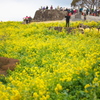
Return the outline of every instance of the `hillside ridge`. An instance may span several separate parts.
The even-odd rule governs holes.
[[[33,21],[50,21],[61,20],[65,17],[66,13],[66,11],[62,11],[58,10],[54,9],[56,10],[37,10],[35,13],[35,17],[34,15]]]

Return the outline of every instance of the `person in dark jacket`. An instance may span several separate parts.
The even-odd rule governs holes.
[[[65,15],[66,21],[66,27],[69,27],[70,20],[71,16],[70,18],[70,13],[68,11],[66,17]]]
[[[30,17],[26,16],[25,19],[27,25],[29,22],[28,18]]]
[[[30,16],[28,17],[29,23],[32,21],[32,17]]]

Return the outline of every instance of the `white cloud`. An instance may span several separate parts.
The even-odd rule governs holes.
[[[73,0],[52,0],[52,3],[57,6],[66,7],[70,7],[70,5],[72,1]]]
[[[47,4],[50,8],[51,5],[57,6],[56,3],[55,1],[54,3],[54,0],[53,1],[52,3],[52,0],[0,0],[0,22],[1,20],[4,21],[22,21],[23,19],[23,17],[28,16],[34,17],[34,14],[36,10],[37,10],[42,6],[47,6]]]

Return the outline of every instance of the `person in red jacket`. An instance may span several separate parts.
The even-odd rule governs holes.
[[[66,27],[69,27],[70,19],[71,17],[70,12],[67,12],[67,15],[65,16],[66,20]]]
[[[23,18],[25,19],[24,20],[27,25],[29,21],[28,18],[30,17],[27,16]]]

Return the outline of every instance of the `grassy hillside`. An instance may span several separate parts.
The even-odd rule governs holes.
[[[99,100],[100,98],[100,43],[100,30],[99,32],[97,28],[94,27],[99,27],[100,23],[100,22],[75,22],[71,22],[70,26],[72,27],[76,27],[81,23],[85,25],[93,26],[93,28],[89,29],[84,29],[84,34],[82,34],[78,30],[74,31],[70,34],[63,29],[62,32],[53,29],[49,29],[49,27],[56,27],[60,26],[61,27],[65,27],[65,22],[37,23],[33,23],[26,25],[22,24],[19,22],[0,22],[0,55],[1,57],[5,57],[19,59],[20,63],[16,68],[15,71],[8,71],[8,76],[4,77],[1,74],[0,79],[0,100]]]

